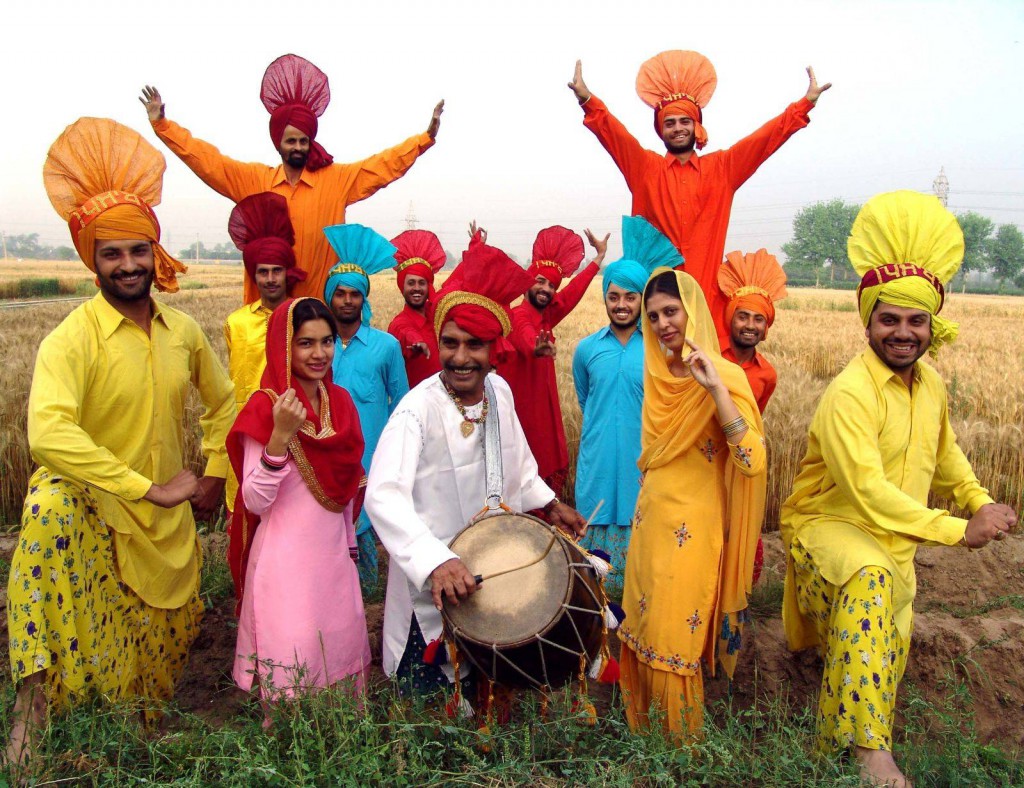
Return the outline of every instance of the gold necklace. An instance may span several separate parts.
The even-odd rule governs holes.
[[[468,438],[473,434],[476,424],[482,424],[485,422],[489,408],[489,403],[486,394],[484,394],[481,415],[476,418],[472,418],[467,415],[466,408],[459,397],[451,388],[445,379],[442,376],[441,380],[447,393],[457,408],[463,419],[460,428],[463,437]]]

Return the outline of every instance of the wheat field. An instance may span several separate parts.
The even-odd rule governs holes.
[[[960,339],[944,349],[934,364],[947,382],[953,427],[978,476],[996,498],[1021,511],[1024,493],[1024,357],[1014,339],[1024,322],[1024,298],[951,294],[943,314],[961,323]],[[855,309],[855,295],[850,291],[794,290],[779,306],[776,321],[761,348],[779,372],[779,385],[764,417],[770,455],[766,530],[776,529],[779,508],[788,493],[806,446],[807,429],[821,392],[848,360],[865,346],[864,334]],[[0,522],[9,529],[17,526],[26,484],[33,467],[26,440],[26,408],[36,350],[41,340],[77,304],[65,302],[18,309],[0,309],[0,349],[7,374],[6,394],[0,402]],[[199,265],[191,268],[182,292],[160,298],[195,317],[223,358],[225,350],[221,326],[226,315],[240,304],[242,268],[235,266]],[[594,281],[579,307],[556,328],[558,383],[571,461],[574,467],[581,420],[572,384],[571,357],[578,340],[606,324],[599,280]],[[0,283],[13,279],[45,276],[70,281],[88,281],[92,276],[77,263],[16,263],[0,262]],[[370,296],[374,311],[374,326],[384,329],[403,304],[392,275],[374,276]],[[187,418],[192,426],[189,453],[198,471],[198,402],[192,401]]]

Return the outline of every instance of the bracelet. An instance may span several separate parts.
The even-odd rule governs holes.
[[[739,433],[749,428],[743,416],[740,416],[722,425],[721,429],[726,438]]]
[[[561,503],[558,497],[556,496],[543,507],[543,510],[545,514],[549,513],[554,506]]]
[[[264,446],[260,459],[261,464],[268,470],[274,472],[283,470],[287,466],[289,455],[287,452],[283,457],[271,457]]]

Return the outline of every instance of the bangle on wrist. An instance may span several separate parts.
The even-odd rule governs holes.
[[[288,451],[282,456],[276,457],[269,454],[266,447],[264,447],[260,459],[262,465],[269,471],[281,471],[286,467],[289,457]]]
[[[548,514],[560,502],[559,498],[556,496],[543,507],[544,514]]]

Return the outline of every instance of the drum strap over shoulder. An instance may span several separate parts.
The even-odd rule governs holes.
[[[489,375],[485,380],[485,394],[490,404],[489,410],[484,426],[483,436],[485,460],[486,486],[486,508],[491,511],[503,508],[502,502],[503,494],[503,472],[501,448],[499,409],[498,402]]]

